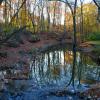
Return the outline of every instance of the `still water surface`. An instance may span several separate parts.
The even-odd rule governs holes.
[[[63,97],[63,96],[58,98],[57,96],[45,96],[43,95],[48,95],[50,91],[55,91],[65,89],[65,88],[73,92],[74,91],[83,91],[87,89],[92,85],[90,84],[95,84],[99,82],[100,82],[100,65],[97,64],[91,57],[84,53],[80,52],[73,53],[72,51],[67,49],[68,48],[56,49],[47,50],[32,58],[31,59],[28,65],[24,63],[16,64],[14,68],[3,70],[0,71],[1,80],[0,83],[0,89],[3,89],[0,93],[1,100],[65,100],[69,98],[73,98],[70,100],[75,100],[76,96],[67,96]]]

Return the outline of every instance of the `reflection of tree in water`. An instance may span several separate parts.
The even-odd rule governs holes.
[[[63,86],[75,86],[77,81],[77,84],[81,85],[81,83],[84,83],[88,81],[86,80],[99,80],[100,82],[100,69],[99,65],[98,65],[92,61],[92,59],[84,54],[85,53],[74,52],[67,50],[60,50],[62,51],[57,50],[59,51],[54,51],[50,52],[42,53],[34,58],[34,59],[30,65],[31,71],[29,71],[26,75],[25,71],[15,69],[10,70],[10,69],[5,71],[4,76],[7,78],[11,77],[17,79],[24,79],[24,76],[28,78],[29,78],[30,75],[30,78],[33,78],[37,85],[48,85],[50,84],[55,85],[55,84]]]
[[[86,58],[85,55],[81,55],[84,56],[81,58],[85,58],[83,60],[84,65],[83,63],[84,67],[84,76],[81,76],[85,79],[83,80],[86,80],[92,83],[95,82],[96,82],[100,81],[100,64],[99,66],[97,62],[93,62],[93,59],[88,56]]]
[[[73,52],[71,51],[66,51],[65,54],[65,61],[70,64],[73,64]]]
[[[69,86],[72,82],[73,88],[74,86],[74,82],[75,76],[75,72],[76,60],[76,51],[73,51],[73,62],[72,69],[72,73],[71,78],[67,86]]]
[[[87,80],[88,75],[90,74],[91,76],[95,75],[96,76],[92,79],[96,79],[95,77],[97,77],[99,75],[99,71],[98,66],[97,68],[97,64],[95,64],[91,59],[90,61],[90,57],[87,56],[82,53],[76,52],[76,51],[74,52],[66,50],[62,50],[64,51],[57,51],[47,52],[43,54],[43,53],[38,56],[37,57],[34,62],[32,68],[32,77],[34,78],[38,85],[41,84],[49,84],[47,85],[52,84],[52,85],[55,84],[63,84],[61,83],[66,84],[64,83],[68,84],[65,86],[70,86],[70,85],[74,87],[75,87],[77,81],[77,85],[80,86],[82,81],[83,80]],[[96,70],[96,71],[97,72],[93,73],[93,70]],[[96,69],[98,69],[97,71]]]
[[[98,0],[93,0],[95,4],[98,8],[98,14],[97,19],[100,23],[100,1]]]
[[[32,83],[30,81],[22,80],[21,81],[17,80],[12,80],[7,83],[9,83],[7,88],[10,90],[11,94],[14,95],[19,92],[27,90],[29,86],[29,84],[34,84],[34,85],[42,87],[45,86],[51,87],[55,86],[59,88],[60,87],[65,87],[64,89],[67,90],[68,88],[66,89],[66,86],[70,88],[71,87],[73,87],[73,89],[77,89],[75,88],[81,89],[83,83],[88,83],[96,81],[97,83],[98,79],[100,82],[100,66],[93,62],[91,58],[83,53],[78,52],[74,52],[67,50],[60,50],[62,51],[57,50],[59,51],[54,51],[50,52],[42,53],[34,58],[34,59],[30,64],[31,71],[29,71],[29,72],[26,76],[27,78],[30,74],[31,80],[32,78]],[[20,73],[19,71],[19,69],[13,69],[11,70],[9,69],[4,72],[5,75],[9,75],[9,77],[13,76],[17,74],[17,78],[23,75],[22,71],[22,69]],[[22,68],[26,68],[24,65]],[[19,76],[18,74],[19,72],[20,74]],[[65,91],[64,93],[66,93]]]
[[[93,83],[99,82],[100,80],[100,67],[97,63],[93,62],[91,58],[90,57],[85,55],[82,53],[77,53],[75,50],[73,53],[73,58],[72,73],[71,71],[72,75],[71,78],[68,84],[67,85],[67,86],[72,85],[74,88],[75,86],[75,85],[76,78],[79,84],[77,85],[80,87],[82,82],[84,81],[84,82],[88,84]]]

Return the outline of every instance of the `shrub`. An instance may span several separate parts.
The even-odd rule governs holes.
[[[31,54],[35,53],[39,50],[37,48],[33,48],[27,53]]]
[[[91,33],[87,38],[87,40],[100,40],[100,32],[94,32],[96,33]]]
[[[40,41],[40,39],[38,35],[32,35],[30,42],[36,42]]]

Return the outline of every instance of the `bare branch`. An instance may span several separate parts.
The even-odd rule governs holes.
[[[8,24],[11,24],[12,20],[16,17],[20,10],[23,6],[25,4],[26,0],[24,0],[21,5],[17,11],[13,16],[11,19],[10,23]]]

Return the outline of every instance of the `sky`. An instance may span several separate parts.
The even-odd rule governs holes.
[[[92,0],[84,0],[84,3],[88,3],[94,1]]]

